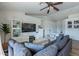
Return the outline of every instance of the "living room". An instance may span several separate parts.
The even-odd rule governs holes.
[[[71,40],[74,42],[70,43],[68,43],[68,46],[72,45],[73,46],[77,45],[76,44],[72,44],[75,42],[73,41],[78,42],[79,44],[78,39],[79,41],[79,29],[78,31],[79,25],[79,19],[78,21],[79,17],[79,2],[62,2],[58,3],[55,9],[51,7],[51,5],[53,2],[48,2],[50,3],[45,2],[41,3],[42,2],[0,2],[0,23],[1,27],[0,28],[3,28],[4,30],[1,29],[0,32],[2,45],[4,52],[5,53],[9,55],[7,56],[28,56],[28,53],[27,55],[23,54],[23,55],[19,53],[20,54],[16,54],[22,50],[15,51],[15,54],[13,55],[11,55],[11,51],[9,50],[8,52],[8,44],[13,43],[12,40],[13,40],[20,44],[21,43],[25,44],[23,43],[25,42],[26,43],[25,45],[29,48],[30,47],[35,49],[37,48],[37,50],[42,51],[38,49],[40,49],[45,46],[50,47],[46,45],[50,45],[47,43],[50,43],[56,41],[56,40],[59,35],[60,34],[64,34],[64,36],[68,35],[67,38],[69,35],[70,40]],[[63,54],[59,54],[56,49],[59,49],[55,47],[55,49],[52,49],[55,54],[52,54],[52,56],[57,55],[61,55],[61,57],[64,53],[64,57],[66,55],[70,56],[69,55],[63,52]],[[39,53],[37,53],[35,55],[36,50],[34,53],[35,56],[40,56],[42,55],[46,56],[51,56],[51,53],[50,52],[45,52],[45,54]],[[69,50],[66,51],[69,51],[68,53],[70,53],[73,55],[79,55],[78,53],[79,51],[79,47],[76,47],[78,51],[77,52],[76,50],[77,54],[74,54],[76,53],[72,54],[72,51],[73,48],[71,47],[69,49],[68,47]],[[44,10],[42,8],[43,8],[48,5],[49,4],[50,4],[50,8],[49,6],[48,8]],[[32,45],[32,44],[37,44],[33,46]],[[7,29],[5,31],[5,28],[9,28]],[[39,46],[39,47],[36,47],[36,45]],[[30,44],[31,42],[31,46],[29,46]],[[63,47],[65,46],[63,43]],[[42,11],[40,11],[41,9],[42,9]],[[71,48],[72,48],[71,50],[71,52],[70,49]],[[56,10],[58,9],[59,11]],[[30,52],[29,54],[31,55]],[[70,42],[72,41],[68,41]],[[67,43],[66,41],[65,43]],[[45,51],[47,51],[46,49]],[[8,26],[5,26],[6,25]],[[46,54],[47,53],[47,55]]]

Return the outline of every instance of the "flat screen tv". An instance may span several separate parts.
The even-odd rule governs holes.
[[[28,23],[22,23],[22,32],[35,32],[36,30],[36,24]]]

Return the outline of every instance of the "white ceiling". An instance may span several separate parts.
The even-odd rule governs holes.
[[[33,15],[33,14],[37,14],[35,15],[39,14],[38,15],[43,14],[47,15],[46,14],[47,9],[46,9],[42,11],[39,10],[47,5],[46,4],[42,5],[40,5],[40,2],[0,2],[0,10],[4,10],[5,12],[5,10],[10,11],[8,10],[13,11],[17,11],[26,12]],[[59,11],[58,12],[54,10],[51,8],[51,12],[46,16],[52,17],[49,15],[53,15],[53,16],[57,13],[61,12],[65,10],[67,10],[71,8],[75,7],[79,5],[79,2],[65,2],[62,4],[55,7],[57,7],[61,10]],[[61,15],[61,14],[60,13],[60,15]],[[42,16],[43,16],[44,15],[42,15]],[[55,18],[55,17],[54,16],[54,18]]]

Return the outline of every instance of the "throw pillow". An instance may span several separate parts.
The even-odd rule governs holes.
[[[25,43],[25,46],[30,49],[32,50],[30,51],[33,51],[35,53],[43,49],[45,47],[42,45],[30,43]]]

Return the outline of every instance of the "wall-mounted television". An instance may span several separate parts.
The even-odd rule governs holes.
[[[28,23],[22,23],[22,32],[35,32],[36,30],[36,24]]]

